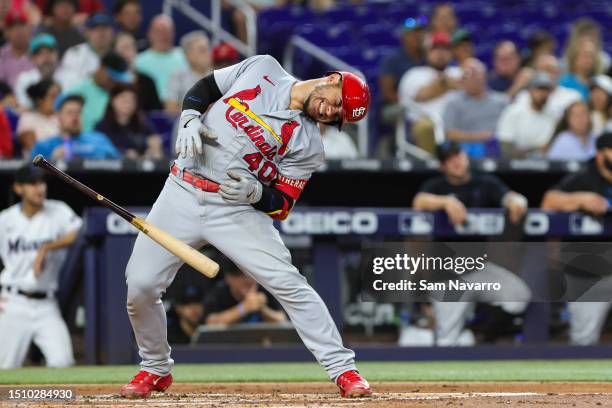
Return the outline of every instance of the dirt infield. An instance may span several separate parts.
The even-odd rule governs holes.
[[[373,382],[374,398],[350,400],[340,398],[333,384],[319,383],[238,383],[198,384],[176,383],[164,394],[156,394],[146,401],[120,399],[117,393],[120,385],[75,385],[77,400],[65,401],[29,401],[26,405],[39,407],[80,406],[111,406],[130,407],[143,406],[152,407],[157,406],[168,407],[189,406],[228,408],[277,407],[437,407],[460,406],[465,408],[510,406],[529,407],[612,407],[612,383],[572,382],[481,382],[447,383],[425,382],[413,383]],[[4,400],[0,402],[0,407],[24,405]]]

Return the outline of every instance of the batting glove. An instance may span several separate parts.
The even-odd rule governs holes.
[[[185,158],[188,156],[191,158],[198,154],[203,154],[202,138],[211,141],[217,140],[217,136],[212,133],[210,129],[202,123],[201,115],[198,111],[191,109],[182,112],[180,118],[177,138],[175,144],[175,150],[178,156]]]
[[[256,203],[261,199],[262,193],[262,184],[255,180],[245,178],[230,170],[226,173],[231,179],[225,181],[220,185],[219,194],[225,202],[236,204],[252,204]]]

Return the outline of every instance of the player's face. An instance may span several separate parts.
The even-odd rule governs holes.
[[[17,195],[21,197],[22,202],[32,207],[38,208],[42,206],[46,197],[47,188],[47,184],[43,181],[39,181],[32,183],[16,183],[14,186],[14,190]]]
[[[465,178],[469,171],[469,161],[466,153],[462,151],[447,159],[443,164],[442,169],[447,176],[452,178],[461,179]]]
[[[77,102],[73,101],[65,102],[60,110],[58,117],[62,131],[63,131],[71,135],[78,135],[81,131],[81,121],[80,117],[81,113],[81,105]]]
[[[321,123],[335,123],[340,121],[342,114],[342,92],[341,85],[339,81],[339,75],[335,74],[331,76],[337,77],[337,82],[333,83],[327,83],[316,86],[305,101],[303,110],[305,114],[314,120]]]

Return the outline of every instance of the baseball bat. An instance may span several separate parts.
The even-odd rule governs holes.
[[[128,211],[57,168],[46,160],[43,156],[39,154],[34,158],[32,163],[36,166],[44,169],[87,196],[113,211],[161,246],[207,277],[212,278],[216,276],[219,270],[219,265],[215,262],[192,247],[163,230],[149,223],[145,220],[136,216]]]

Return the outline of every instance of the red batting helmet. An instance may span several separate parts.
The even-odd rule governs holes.
[[[370,93],[368,85],[363,79],[352,73],[345,71],[333,71],[326,74],[329,75],[336,73],[342,76],[342,104],[343,114],[340,122],[357,122],[366,116],[370,102]]]

